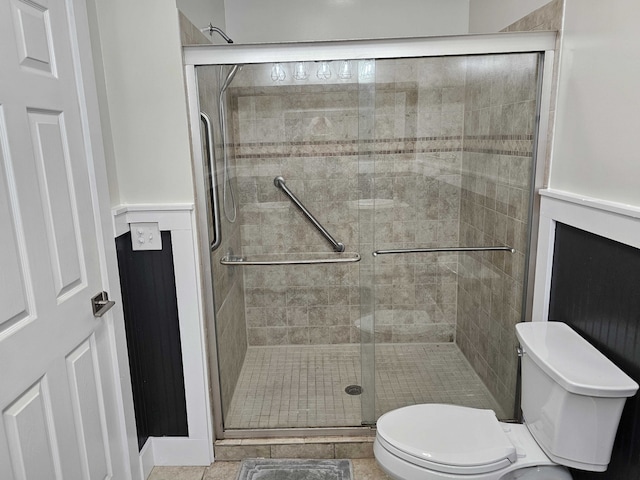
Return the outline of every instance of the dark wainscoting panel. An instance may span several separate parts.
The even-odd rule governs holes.
[[[640,250],[558,222],[556,230],[549,319],[564,322],[571,326],[636,381],[640,383]],[[627,400],[619,428],[609,469],[602,473],[591,473],[571,470],[575,480],[592,479],[640,479],[640,394]]]
[[[143,446],[149,436],[188,436],[184,381],[171,238],[170,232],[162,232],[162,251],[132,251],[131,233],[122,235],[116,239],[116,243],[126,330],[139,448]]]

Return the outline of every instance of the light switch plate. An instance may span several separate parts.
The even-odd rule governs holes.
[[[130,227],[132,243],[132,247],[134,251],[139,250],[162,250],[162,241],[158,223],[143,223],[131,223]]]

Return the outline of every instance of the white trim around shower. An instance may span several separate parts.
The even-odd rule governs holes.
[[[535,52],[551,51],[555,48],[557,32],[516,32],[510,33],[391,39],[333,41],[267,44],[196,45],[183,47],[185,66],[221,64],[229,65],[255,63],[362,59],[377,58],[375,59],[468,55]]]

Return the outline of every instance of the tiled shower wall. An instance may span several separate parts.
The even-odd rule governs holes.
[[[462,245],[509,245],[516,249],[516,253],[498,252],[460,255],[458,294],[457,343],[476,371],[506,412],[513,412],[517,365],[515,324],[521,321],[528,234],[529,201],[533,163],[533,144],[536,114],[537,54],[470,57],[467,68],[460,224],[460,237]]]
[[[539,31],[557,31],[555,51],[559,53],[563,35],[563,20],[565,0],[553,0],[513,23],[501,31],[508,32]],[[549,172],[550,167],[554,127],[556,111],[559,65],[560,55],[555,55],[554,60],[549,110],[548,115],[548,123],[546,135],[546,153],[544,179],[544,187],[548,186]]]
[[[302,258],[309,252],[331,253],[331,247],[274,184],[274,177],[282,175],[289,187],[337,240],[345,244],[347,251],[358,252],[358,116],[359,94],[357,85],[308,85],[301,87],[291,85],[273,86],[268,71],[256,66],[242,70],[238,83],[245,82],[250,86],[234,88],[234,129],[237,152],[239,196],[242,222],[242,254],[247,257],[258,254],[280,255],[293,253]],[[265,266],[245,267],[246,308],[250,345],[349,343],[356,337],[351,319],[358,311],[358,265],[323,265]]]
[[[457,245],[460,201],[460,172],[462,141],[465,58],[426,58],[425,59],[383,60],[376,62],[376,121],[375,136],[378,141],[403,142],[375,155],[375,195],[379,200],[375,209],[375,245],[377,249],[448,246]],[[455,256],[444,254],[409,254],[378,257],[375,262],[375,285],[377,341],[397,343],[412,342],[453,342],[455,333],[457,268]],[[387,208],[384,199],[393,199],[392,207]]]
[[[273,86],[268,66],[246,66],[238,75],[231,90],[241,222],[242,255],[304,255],[309,252],[331,252],[330,247],[272,183],[275,176],[282,175],[293,192],[348,251],[360,252],[364,258],[360,265],[244,267],[247,324],[249,345],[348,343],[360,341],[359,268],[371,268],[373,244],[360,230],[374,232],[375,248],[458,245],[464,101],[465,58],[386,60],[376,62],[375,105],[366,105],[370,84],[360,85],[350,80],[318,81],[311,75],[307,82],[293,82],[290,74],[281,85]],[[376,334],[380,342],[450,342],[454,340],[457,303],[457,257],[442,255],[379,257],[375,264]],[[369,123],[371,110],[375,108],[375,126]]]

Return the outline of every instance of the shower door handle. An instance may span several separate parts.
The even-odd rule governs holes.
[[[216,171],[212,128],[210,118],[206,113],[201,111],[200,114],[201,119],[205,126],[206,134],[206,153],[207,159],[205,164],[208,168],[209,187],[212,211],[211,214],[213,222],[213,239],[210,245],[210,252],[218,248],[221,242],[221,236],[220,215],[218,201],[217,176]]]
[[[375,250],[372,254],[374,257],[380,255],[396,254],[419,253],[444,253],[467,252],[505,251],[512,253],[517,252],[512,246],[501,245],[503,246],[490,246],[468,247],[446,247],[424,248],[391,249],[381,250]]]

